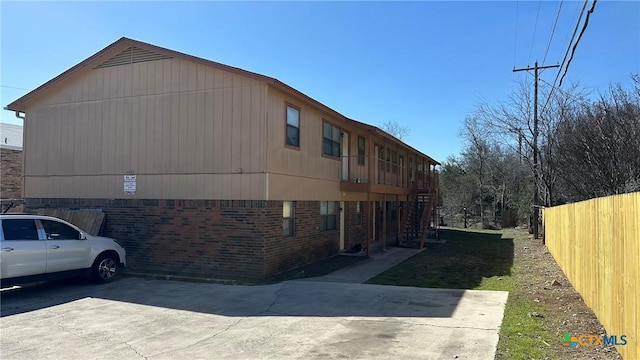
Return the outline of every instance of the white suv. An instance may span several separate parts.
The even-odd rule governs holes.
[[[34,215],[14,214],[1,214],[0,219],[0,278],[2,287],[42,280],[48,280],[57,278],[79,276],[87,276],[99,283],[106,283],[115,279],[126,265],[126,250],[114,240],[109,238],[93,236],[87,234],[70,223],[54,217]]]

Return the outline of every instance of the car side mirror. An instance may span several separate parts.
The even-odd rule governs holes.
[[[85,234],[81,232],[80,231],[79,239],[82,240],[87,240],[87,238]]]

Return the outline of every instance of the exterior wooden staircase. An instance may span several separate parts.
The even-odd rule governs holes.
[[[430,220],[436,208],[436,204],[438,184],[438,180],[437,171],[431,175],[426,188],[420,188],[414,185],[411,192],[411,197],[413,201],[407,202],[408,206],[401,219],[401,237],[399,241],[399,246],[404,247],[423,248],[424,244],[430,224]]]

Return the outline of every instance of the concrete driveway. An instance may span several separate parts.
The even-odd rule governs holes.
[[[58,283],[1,292],[1,359],[304,359],[315,358],[338,359],[349,358],[372,359],[454,359],[493,359],[507,293],[501,292],[426,289],[317,281],[295,281],[263,286],[234,286],[125,277],[109,285]]]

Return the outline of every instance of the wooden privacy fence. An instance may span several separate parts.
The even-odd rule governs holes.
[[[38,209],[36,214],[57,217],[75,225],[87,233],[94,236],[99,235],[102,228],[105,217],[105,212],[92,210],[91,211],[60,209],[53,209],[50,208],[46,209]]]
[[[582,296],[585,302],[594,312],[607,331],[607,335],[617,335],[619,343],[621,335],[626,335],[627,345],[615,347],[625,359],[640,359],[640,307],[639,303],[640,295],[640,192],[605,197],[544,209],[544,234],[547,247],[574,287]]]

